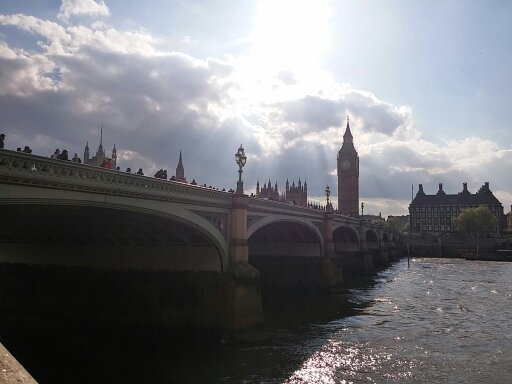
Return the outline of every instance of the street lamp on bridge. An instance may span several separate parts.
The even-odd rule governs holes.
[[[361,216],[364,220],[364,204],[365,203],[361,202]]]
[[[330,190],[329,186],[327,185],[325,189],[326,200],[326,204],[325,211],[328,212],[332,212],[332,205],[329,198],[331,193]]]
[[[243,188],[243,184],[241,176],[243,171],[242,168],[245,166],[247,158],[243,147],[241,144],[240,146],[236,154],[235,153],[235,158],[236,162],[239,167],[239,179],[237,183],[236,195],[237,194],[242,194],[244,193]]]

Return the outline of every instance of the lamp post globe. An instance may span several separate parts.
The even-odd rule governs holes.
[[[235,156],[235,160],[239,168],[238,173],[239,171],[239,178],[237,184],[236,194],[242,194],[244,193],[243,188],[242,175],[243,169],[241,169],[245,166],[247,159],[247,158],[245,154],[245,150],[241,144]]]

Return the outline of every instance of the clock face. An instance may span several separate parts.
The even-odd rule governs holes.
[[[350,163],[349,161],[345,160],[342,164],[343,168],[349,168],[351,164]]]

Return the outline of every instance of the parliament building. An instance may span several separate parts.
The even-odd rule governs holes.
[[[359,215],[359,157],[353,143],[353,138],[350,129],[349,120],[347,117],[347,123],[345,132],[343,138],[343,143],[341,148],[338,153],[337,160],[338,190],[338,209],[341,214],[356,217]]]
[[[84,149],[83,162],[85,164],[97,166],[101,166],[108,157],[105,152],[105,150],[102,144],[102,134],[103,128],[101,128],[100,139],[100,143],[95,155],[90,157],[90,151],[88,141]],[[111,159],[112,169],[116,169],[117,165],[117,152],[116,148],[114,143],[114,145],[110,159]]]
[[[286,183],[285,192],[279,193],[277,181],[273,187],[269,179],[267,186],[264,184],[260,187],[259,181],[257,182],[256,191],[256,196],[258,197],[267,198],[278,201],[283,201],[290,202],[294,204],[303,206],[307,206],[307,183],[305,180],[303,185],[301,181],[300,177],[296,186],[294,180],[291,185],[287,179]]]
[[[456,194],[446,194],[443,190],[443,185],[439,183],[439,189],[437,193],[432,195],[425,194],[422,184],[419,184],[419,189],[415,197],[409,207],[411,232],[421,233],[442,234],[455,232],[454,223],[454,219],[466,208],[477,208],[480,206],[486,206],[489,210],[497,219],[496,233],[503,233],[505,216],[504,215],[503,206],[493,194],[489,187],[489,182],[485,182],[477,192],[472,195],[467,188],[467,183],[463,183],[463,190]]]

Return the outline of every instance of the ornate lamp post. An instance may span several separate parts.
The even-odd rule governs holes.
[[[361,202],[361,216],[364,220],[364,204],[365,203]]]
[[[240,146],[236,154],[235,153],[235,158],[236,162],[239,167],[239,179],[237,183],[236,195],[237,194],[242,194],[244,193],[243,189],[242,174],[243,170],[241,169],[245,166],[247,158],[243,147],[241,144]]]
[[[326,206],[329,206],[330,200],[329,202],[330,193],[330,189],[328,185],[327,185],[325,189],[326,200],[327,202]]]

